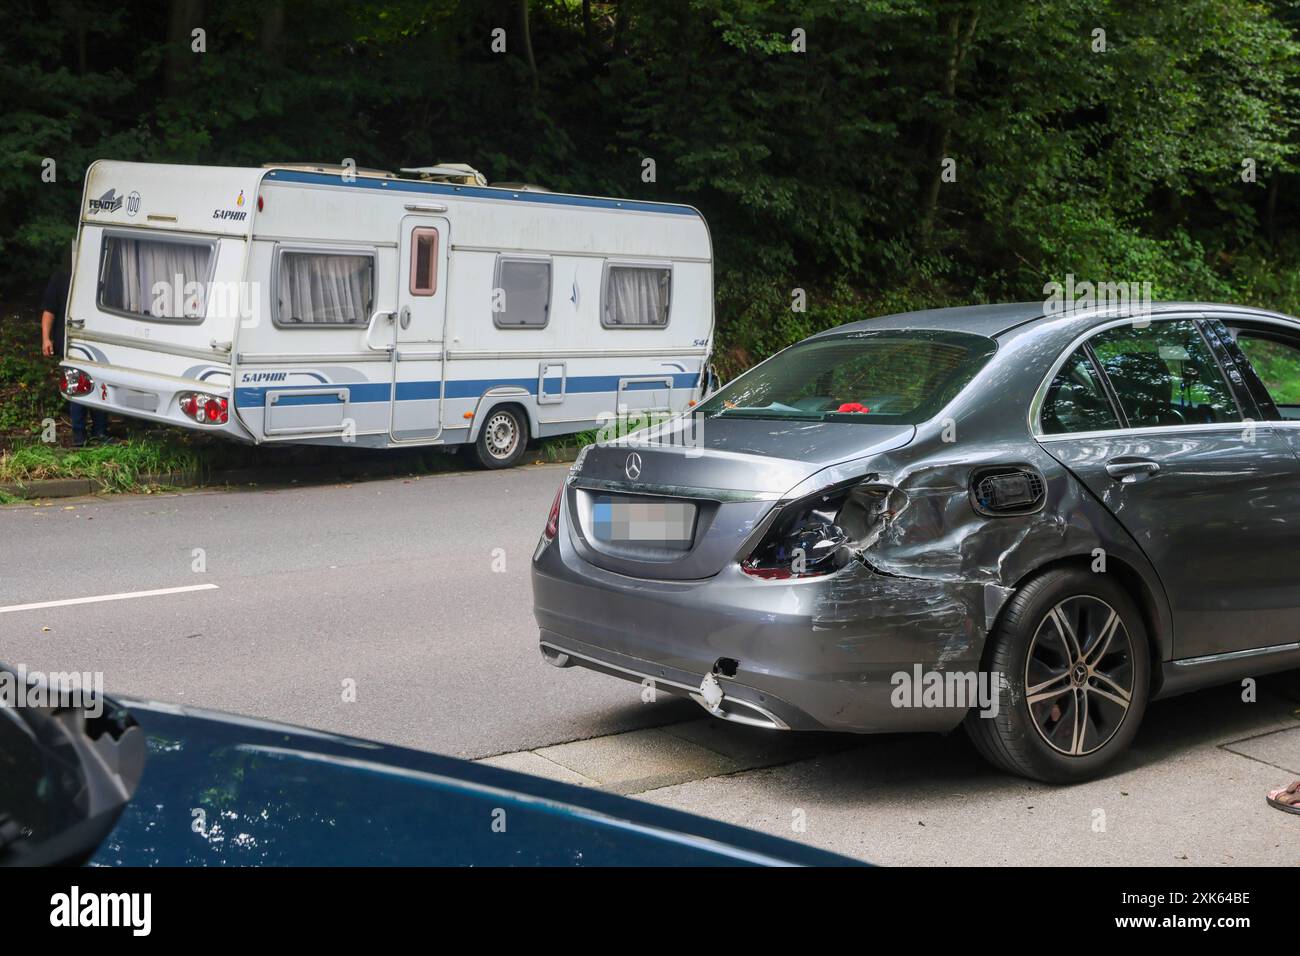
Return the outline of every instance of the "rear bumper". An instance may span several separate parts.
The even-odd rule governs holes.
[[[237,440],[251,442],[254,438],[237,422],[232,399],[230,420],[222,426],[200,425],[187,417],[180,411],[178,395],[187,391],[200,391],[230,399],[232,390],[227,382],[181,378],[151,373],[74,358],[63,360],[62,367],[82,369],[92,378],[95,387],[88,395],[67,399],[94,410],[168,424],[203,432],[216,433]]]
[[[722,657],[738,662],[733,677],[717,677],[725,696],[720,717],[781,729],[860,732],[949,731],[963,719],[967,707],[917,706],[897,692],[900,674],[923,672],[977,673],[985,639],[985,590],[981,584],[884,576],[856,563],[829,577],[790,582],[753,580],[732,563],[712,578],[698,581],[661,581],[630,578],[600,569],[577,556],[563,526],[558,537],[535,556],[531,575],[542,653],[554,664],[583,666],[636,682],[653,681],[672,692],[699,694],[700,683]]]
[[[690,697],[715,716],[744,724],[778,730],[801,729],[820,729],[813,720],[789,703],[732,681],[726,681],[724,700],[714,705],[709,704],[699,691],[703,676],[646,661],[587,644],[542,629],[539,644],[544,660],[556,667],[579,666],[612,676]]]

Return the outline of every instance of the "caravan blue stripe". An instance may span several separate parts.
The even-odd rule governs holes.
[[[446,398],[477,398],[492,388],[504,386],[518,387],[533,395],[537,395],[537,378],[503,379],[453,380],[446,383]],[[329,383],[348,389],[351,403],[388,402],[393,394],[390,383]],[[570,377],[566,383],[566,393],[617,392],[620,375]],[[437,381],[397,382],[397,400],[403,401],[436,400],[439,396],[441,383]],[[236,387],[234,395],[236,405],[241,408],[264,407],[267,387]],[[332,395],[308,395],[298,396],[281,394],[277,401],[281,405],[334,404],[338,400]],[[699,380],[698,372],[671,375],[674,388],[693,388]],[[281,393],[301,389],[317,389],[319,385],[271,386],[269,390]],[[633,383],[626,390],[643,390],[658,387],[657,382]],[[546,380],[558,390],[560,381],[557,377]]]
[[[497,188],[383,179],[358,176],[349,181],[343,179],[341,175],[284,170],[273,170],[267,174],[266,179],[284,182],[318,184],[392,192],[394,191],[490,199],[505,202],[523,202],[601,208],[613,208],[622,210],[683,215],[702,218],[697,209],[684,205],[619,199],[578,196],[566,194],[518,191]]]

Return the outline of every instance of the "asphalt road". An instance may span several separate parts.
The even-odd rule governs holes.
[[[643,703],[637,686],[574,668],[563,671],[544,665],[537,651],[528,580],[529,560],[565,466],[531,466],[507,472],[477,472],[328,486],[102,498],[0,507],[0,660],[42,670],[102,670],[108,691],[258,716],[501,764],[589,786],[600,786],[884,863],[1295,864],[1300,861],[1300,819],[1266,807],[1263,793],[1300,775],[1300,674],[1261,679],[1257,702],[1245,704],[1233,686],[1153,705],[1131,755],[1103,782],[1055,789],[999,775],[982,764],[962,735],[872,738],[779,734],[722,724],[679,698]],[[20,609],[14,607],[104,596],[111,600]]]
[[[110,691],[265,717],[466,757],[477,757],[670,721],[682,704],[642,705],[634,687],[588,674],[562,673],[544,664],[537,649],[528,578],[529,560],[566,466],[533,466],[505,473],[479,472],[306,488],[106,498],[0,509],[0,607],[145,590],[216,584],[208,590],[0,614],[0,656],[43,670],[100,670]],[[346,688],[355,686],[355,701],[344,701]]]

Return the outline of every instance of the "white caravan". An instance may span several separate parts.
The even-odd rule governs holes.
[[[472,170],[459,183],[325,167],[228,168],[98,161],[87,172],[68,309],[62,389],[71,400],[115,413],[214,432],[245,441],[395,446],[473,444],[478,459],[491,468],[520,461],[527,440],[595,428],[617,414],[679,413],[705,391],[713,331],[712,249],[706,222],[689,206],[552,193],[528,187],[486,187]]]

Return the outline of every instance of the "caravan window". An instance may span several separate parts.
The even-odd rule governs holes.
[[[431,296],[436,292],[437,280],[438,233],[437,228],[419,227],[412,230],[411,239],[411,256],[409,290],[412,295],[423,296]]]
[[[602,316],[602,324],[607,327],[646,328],[659,328],[667,325],[670,301],[671,266],[637,266],[609,264],[606,270]]]
[[[551,291],[551,264],[549,259],[498,256],[495,272],[492,303],[494,322],[498,328],[544,328],[548,322]]]
[[[200,323],[205,315],[207,293],[212,271],[214,243],[198,240],[140,238],[135,236],[107,233],[103,236],[101,265],[98,289],[98,306],[102,310],[130,317],[165,321]]]
[[[366,326],[373,308],[375,263],[373,253],[346,253],[282,250],[279,255],[275,280],[276,296],[275,324],[280,327],[335,326]]]

